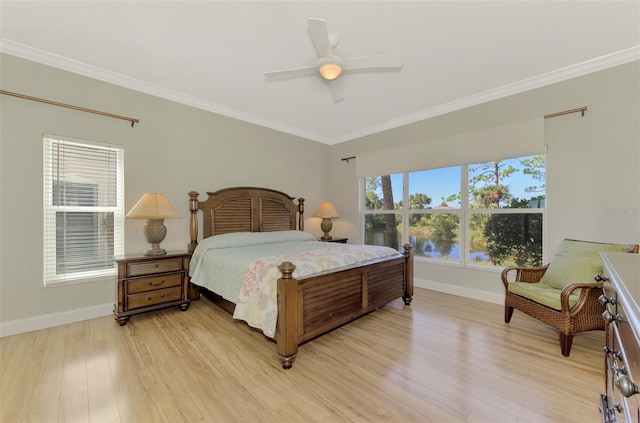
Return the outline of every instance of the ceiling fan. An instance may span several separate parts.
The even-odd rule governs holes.
[[[344,95],[341,75],[345,72],[354,70],[373,69],[401,69],[403,62],[402,57],[396,54],[386,55],[365,56],[345,59],[335,55],[333,51],[338,43],[337,35],[328,33],[326,20],[310,18],[307,20],[310,35],[318,55],[317,63],[312,66],[268,72],[263,75],[268,78],[277,78],[297,76],[317,73],[323,78],[328,81],[332,97],[335,103],[344,99]]]

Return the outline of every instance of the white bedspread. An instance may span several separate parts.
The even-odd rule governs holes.
[[[190,265],[191,283],[204,287],[213,292],[234,303],[238,302],[240,291],[245,274],[253,261],[266,256],[283,256],[295,252],[311,250],[324,250],[337,245],[328,243],[314,241],[298,241],[223,248],[200,251],[196,249],[199,254],[194,253]]]

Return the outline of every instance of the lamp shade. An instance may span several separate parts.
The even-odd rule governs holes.
[[[181,218],[180,214],[163,194],[159,193],[145,193],[143,196],[125,216],[126,218],[135,219],[148,219],[152,220],[169,219],[177,219]]]
[[[322,202],[316,210],[313,216],[323,218],[335,218],[339,217],[339,215],[335,208],[333,204],[329,202]]]

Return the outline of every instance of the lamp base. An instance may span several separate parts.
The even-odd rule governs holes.
[[[330,218],[323,218],[321,223],[320,225],[321,229],[324,233],[324,234],[321,238],[321,240],[325,241],[330,240],[333,238],[329,234],[332,228],[332,222]]]
[[[151,248],[146,251],[143,255],[150,256],[160,256],[166,254],[166,250],[161,248],[160,249],[160,244],[164,239],[166,235],[166,227],[164,224],[164,219],[148,219],[143,231],[145,239],[150,245]]]
[[[166,250],[161,248],[155,249],[151,248],[144,253],[145,256],[157,256],[166,255]]]

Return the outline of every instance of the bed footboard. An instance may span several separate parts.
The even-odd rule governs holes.
[[[279,361],[285,370],[292,367],[300,344],[357,318],[398,298],[402,298],[406,305],[410,304],[413,294],[413,262],[410,244],[404,244],[404,255],[389,259],[380,259],[364,264],[351,266],[341,271],[327,272],[300,279],[292,277],[296,266],[289,262],[282,263],[278,268],[282,274],[277,286],[278,304],[278,320],[276,338]]]

